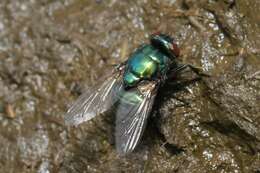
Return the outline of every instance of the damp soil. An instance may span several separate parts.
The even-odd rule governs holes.
[[[42,173],[57,172],[71,173],[82,172],[90,173],[109,172],[142,172],[211,173],[260,173],[260,29],[260,0],[173,0],[153,1],[85,0],[29,0],[1,0],[0,5],[0,172]],[[75,128],[65,126],[63,118],[66,110],[84,89],[92,85],[114,65],[125,60],[131,52],[141,44],[148,41],[149,35],[158,30],[173,36],[180,47],[181,53],[179,61],[200,67],[211,76],[206,78],[199,78],[188,70],[172,79],[159,92],[147,127],[141,142],[133,153],[126,156],[117,156],[113,136],[114,119],[107,115],[100,116]]]

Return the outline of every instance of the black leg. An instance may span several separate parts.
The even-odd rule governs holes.
[[[126,65],[127,61],[124,62],[121,62],[123,63],[113,65],[114,67],[114,72],[120,72],[121,75]]]
[[[199,76],[208,77],[210,77],[210,75],[204,72],[203,73],[203,69],[199,67],[194,66],[190,64],[186,64],[187,68],[188,67]]]
[[[190,70],[191,70],[199,76],[202,77],[200,76],[206,77],[210,77],[210,75],[203,72],[202,68],[194,66],[190,64],[181,64],[179,65],[178,66],[178,67],[173,69],[171,73],[175,74],[180,72],[188,68],[190,68]]]
[[[167,76],[168,80],[169,79],[175,78],[176,74],[185,69],[186,67],[187,69],[186,65],[182,64],[178,64],[178,66],[174,68],[172,68]]]
[[[186,67],[187,69],[186,64],[179,64],[177,68],[172,69],[171,73],[177,73],[185,69]]]

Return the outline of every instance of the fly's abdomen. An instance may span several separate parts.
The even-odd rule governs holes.
[[[123,78],[125,86],[133,86],[139,82],[140,80],[140,78],[136,75],[129,71],[126,71]]]

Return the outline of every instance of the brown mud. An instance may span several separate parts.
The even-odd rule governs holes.
[[[140,1],[98,0],[94,1],[68,0],[1,0],[0,5],[0,172],[40,173],[59,172],[135,172],[218,173],[260,173],[260,25],[260,0],[186,0]],[[175,37],[181,49],[180,61],[202,67],[212,77],[194,81],[195,75],[188,71],[179,76],[159,92],[150,120],[142,141],[134,152],[125,157],[121,157],[116,154],[113,137],[113,122],[111,116],[100,116],[75,128],[65,127],[63,119],[64,113],[68,107],[76,98],[85,86],[90,86],[105,73],[107,68],[126,59],[129,54],[142,43],[148,40],[149,35],[158,29]]]

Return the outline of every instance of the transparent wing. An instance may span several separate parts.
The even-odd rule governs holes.
[[[140,139],[146,126],[147,120],[152,107],[157,90],[156,85],[149,83],[148,85],[144,85],[142,89],[135,88],[127,91],[121,92],[120,100],[117,106],[116,113],[116,136],[115,134],[117,152],[121,154],[129,153],[134,150]]]
[[[87,91],[78,98],[75,102],[70,108],[65,115],[65,123],[69,125],[77,125],[81,123],[89,120],[96,116],[96,115],[104,112],[110,108],[116,101],[117,99],[113,97],[113,93],[119,91],[123,86],[121,81],[121,77],[119,74],[115,73],[107,77],[105,81],[99,85],[98,85]]]

